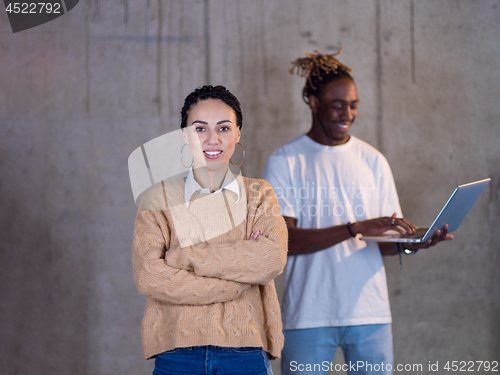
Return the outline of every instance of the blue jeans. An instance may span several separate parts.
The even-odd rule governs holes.
[[[329,370],[347,371],[349,375],[362,374],[392,375],[394,364],[391,324],[374,324],[368,325],[337,327],[323,327],[307,329],[284,330],[285,344],[282,355],[282,375],[317,374],[328,374]],[[339,365],[335,368],[332,361],[339,345],[342,348],[346,362],[343,366]]]
[[[155,360],[155,367],[152,375],[176,375],[180,374],[199,375],[272,375],[271,367],[266,352],[258,348],[249,347],[235,348],[208,346],[202,346],[198,347],[179,348],[159,354]]]

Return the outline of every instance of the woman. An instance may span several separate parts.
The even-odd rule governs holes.
[[[187,178],[159,184],[146,193],[136,218],[133,249],[134,277],[139,291],[148,298],[142,326],[144,356],[148,359],[156,356],[154,374],[271,374],[268,358],[279,357],[283,344],[280,310],[273,280],[283,269],[286,262],[287,242],[286,226],[280,214],[277,199],[270,185],[262,180],[245,178],[227,168],[241,136],[242,117],[239,101],[223,86],[205,86],[194,91],[186,98],[181,114],[184,139],[193,157]],[[187,153],[181,151],[181,157],[187,158]],[[154,210],[154,206],[166,208]]]

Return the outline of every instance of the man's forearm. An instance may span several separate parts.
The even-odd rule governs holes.
[[[289,237],[288,242],[288,255],[310,254],[330,247],[350,238],[352,237],[346,225],[340,225],[338,226],[320,229],[305,229],[288,226],[288,233]]]

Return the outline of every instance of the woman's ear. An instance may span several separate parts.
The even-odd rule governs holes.
[[[183,136],[185,144],[189,145],[189,141],[187,133],[187,129],[186,127],[182,129]]]
[[[238,143],[240,140],[241,136],[241,132],[239,128],[238,129],[237,127],[238,131],[236,139],[236,143]]]

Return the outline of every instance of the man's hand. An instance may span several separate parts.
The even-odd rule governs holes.
[[[448,231],[448,224],[445,224],[441,230],[436,230],[432,238],[423,243],[412,243],[404,244],[404,247],[410,250],[418,250],[423,248],[426,249],[435,245],[442,241],[446,241],[454,239],[453,235],[447,233]]]
[[[381,217],[373,219],[357,222],[350,224],[350,228],[355,235],[359,233],[366,236],[371,235],[379,235],[389,230],[394,230],[402,234],[411,234],[415,233],[416,226],[407,220],[403,218],[397,218],[395,213],[390,217]]]

